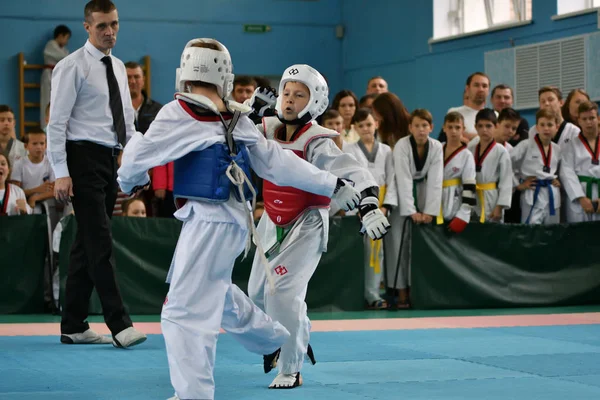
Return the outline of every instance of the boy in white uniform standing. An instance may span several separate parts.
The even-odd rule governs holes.
[[[186,45],[181,58],[181,67],[177,72],[178,93],[173,101],[163,107],[145,135],[136,133],[125,148],[118,180],[123,192],[135,192],[149,183],[148,169],[175,160],[174,194],[180,207],[174,216],[184,223],[167,279],[170,288],[162,310],[161,325],[166,344],[172,384],[176,392],[174,399],[214,399],[214,366],[217,340],[221,326],[249,350],[261,354],[273,352],[290,336],[286,329],[258,309],[231,280],[233,265],[238,255],[249,248],[249,230],[254,229],[251,213],[245,200],[252,197],[248,185],[251,165],[257,174],[283,185],[293,185],[328,198],[336,194],[345,209],[358,204],[359,193],[329,173],[317,169],[271,142],[265,140],[247,116],[251,108],[223,100],[230,94],[233,82],[231,58],[226,48],[214,39],[194,39]]]
[[[309,353],[310,322],[307,316],[305,297],[309,281],[317,267],[322,254],[327,250],[329,216],[328,211],[330,201],[326,197],[314,195],[301,190],[281,186],[266,179],[263,185],[265,213],[258,226],[260,237],[264,238],[266,254],[275,279],[275,292],[268,291],[264,268],[260,264],[261,253],[256,253],[250,277],[248,290],[252,300],[274,319],[280,322],[289,330],[291,335],[279,352],[265,356],[265,372],[269,371],[276,362],[279,372],[269,387],[275,389],[288,389],[302,385],[301,370],[305,355]],[[262,129],[269,142],[277,142],[283,147],[292,151],[321,170],[329,171],[340,177],[353,181],[362,198],[358,208],[366,233],[373,239],[381,239],[389,226],[386,218],[379,209],[378,186],[372,175],[351,155],[342,153],[331,138],[336,137],[339,133],[319,126],[314,120],[327,109],[328,101],[328,87],[326,81],[318,71],[308,65],[300,64],[288,67],[283,74],[276,103],[277,117],[263,118]],[[256,96],[249,101],[254,107]]]
[[[386,205],[385,200],[387,193],[387,178],[393,175],[392,149],[387,145],[379,142],[375,139],[376,122],[369,108],[360,108],[355,113],[352,119],[352,124],[360,138],[358,142],[344,145],[344,152],[351,154],[369,170],[375,179],[379,187],[379,206],[384,215],[388,214],[391,209],[391,205]],[[380,295],[380,287],[382,271],[382,266],[384,255],[382,241],[376,241],[366,236],[364,240],[365,272],[365,298],[369,309],[387,309],[387,303]]]
[[[461,233],[470,221],[472,209],[476,204],[475,196],[476,192],[475,166],[473,155],[461,141],[462,136],[465,128],[463,116],[457,112],[451,112],[445,115],[443,129],[446,134],[447,142],[443,144],[444,164],[444,173],[442,187],[442,212],[439,218],[449,222],[448,227],[452,232]]]
[[[560,205],[561,201],[560,186],[557,176],[561,158],[561,150],[558,144],[552,141],[558,130],[558,117],[553,111],[546,109],[541,109],[536,114],[536,134],[532,140],[523,141],[514,148],[510,155],[515,174],[522,183],[516,188],[522,191],[521,200],[521,223],[530,224],[555,224],[560,222]]]
[[[476,172],[477,205],[474,209],[480,223],[489,222],[503,222],[504,210],[510,208],[513,189],[513,173],[509,154],[505,147],[497,144],[494,138],[498,123],[497,118],[493,110],[486,108],[478,112],[476,119],[476,127],[479,138],[479,143],[469,143],[468,148],[474,155]]]
[[[398,301],[396,307],[409,307],[410,266],[411,255],[410,251],[411,233],[411,228],[408,224],[408,219],[417,224],[429,224],[439,215],[441,206],[443,173],[443,157],[442,144],[438,141],[429,137],[433,129],[432,116],[429,111],[422,109],[415,109],[410,116],[409,125],[410,135],[399,140],[394,147],[393,154],[395,181],[395,187],[387,190],[397,198],[390,198],[389,204],[399,204],[391,213],[392,239],[386,243],[386,263],[387,287],[398,292]]]
[[[600,220],[598,200],[600,181],[600,142],[598,138],[599,129],[598,120],[598,105],[594,102],[587,101],[580,104],[578,110],[578,123],[583,131],[567,145],[562,148],[563,157],[560,172],[560,178],[566,193],[566,219],[568,223],[577,222],[596,221]]]

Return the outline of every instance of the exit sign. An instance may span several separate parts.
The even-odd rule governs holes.
[[[244,25],[244,32],[249,33],[263,33],[270,32],[272,28],[268,25]]]

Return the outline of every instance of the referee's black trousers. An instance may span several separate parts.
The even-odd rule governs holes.
[[[76,239],[72,247],[66,285],[65,300],[60,333],[67,334],[80,333],[90,328],[87,321],[90,297],[95,286],[101,302],[105,321],[112,334],[115,335],[132,325],[131,319],[125,309],[116,280],[110,220],[117,196],[117,159],[113,149],[90,142],[79,142],[67,141],[66,148],[68,166],[73,185],[73,203],[77,225]]]

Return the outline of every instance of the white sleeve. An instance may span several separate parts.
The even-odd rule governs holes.
[[[398,194],[396,185],[394,167],[392,150],[386,153],[385,168],[386,192],[383,204],[392,206],[393,207],[398,207]]]
[[[14,164],[11,170],[10,175],[10,181],[20,182],[22,187],[23,175],[23,158],[19,158]]]
[[[66,135],[67,125],[79,91],[83,80],[83,77],[75,63],[67,59],[58,63],[53,70],[51,85],[53,89],[51,92],[50,109],[50,118],[47,130],[47,154],[54,171],[56,178],[69,177],[66,155]]]
[[[565,145],[564,150],[562,153],[562,160],[559,174],[560,178],[561,184],[565,191],[569,200],[573,201],[582,197],[586,197],[578,177],[575,171],[576,150],[573,140]]]
[[[370,187],[378,187],[377,183],[372,175],[365,166],[357,160],[355,156],[349,153],[343,153],[330,138],[320,138],[312,141],[309,145],[307,151],[307,160],[318,168],[330,172],[337,177],[350,180],[354,183],[354,187],[360,192]]]
[[[510,156],[506,150],[501,152],[499,159],[499,172],[498,195],[497,206],[503,206],[506,210],[511,207],[513,188],[513,173]]]
[[[121,166],[118,171],[118,182],[122,191],[129,194],[135,186],[146,185],[150,180],[147,171],[156,166],[163,165],[182,157],[192,151],[201,150],[219,141],[217,137],[208,130],[199,129],[195,120],[189,119],[175,122],[169,106],[165,106],[161,109],[145,135],[136,132],[124,149],[122,159]]]
[[[403,151],[406,147],[402,145],[399,141],[394,149],[393,156],[396,182],[399,199],[398,200],[398,204],[402,216],[408,216],[417,212],[414,204],[415,200],[413,196],[413,180],[410,167],[410,153]]]
[[[521,166],[526,154],[529,147],[529,142],[526,140],[520,142],[517,146],[513,148],[511,152],[509,153],[512,165],[513,170],[516,175],[521,173]]]
[[[14,205],[16,208],[16,201],[20,199],[24,200],[26,204],[26,206],[27,214],[31,215],[33,213],[33,209],[31,208],[27,202],[26,196],[23,190],[19,187],[15,185],[10,185],[9,191],[11,189],[15,190],[12,192],[15,194],[14,201]],[[15,214],[18,215],[19,213]]]
[[[430,149],[432,150],[429,155],[432,159],[427,173],[426,188],[427,186],[425,206],[423,212],[424,213],[435,217],[440,214],[442,195],[443,171],[443,156],[442,145],[438,142],[430,142]]]
[[[257,174],[261,178],[268,180],[279,186],[291,186],[312,193],[328,197],[332,197],[337,183],[337,177],[326,171],[321,170],[307,162],[289,150],[285,150],[274,141],[268,140],[257,131],[257,140],[255,144],[248,145],[248,149],[252,168]]]
[[[59,46],[55,40],[51,40],[47,42],[47,43],[44,49],[44,58],[51,60],[51,64],[55,64],[67,56],[68,52],[61,48]]]

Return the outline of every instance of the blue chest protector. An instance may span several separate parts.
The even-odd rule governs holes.
[[[251,179],[251,171],[248,152],[245,146],[234,144],[232,137],[233,129],[239,117],[234,116],[227,128],[227,143],[217,143],[203,150],[191,152],[174,162],[174,185],[173,192],[175,198],[183,198],[211,202],[224,202],[228,201],[232,192],[238,201],[242,200],[237,189],[226,175],[227,169],[233,161],[240,167],[249,179]],[[244,188],[244,195],[246,199],[252,200],[252,193],[245,183]],[[229,148],[235,148],[235,151],[231,152]]]

